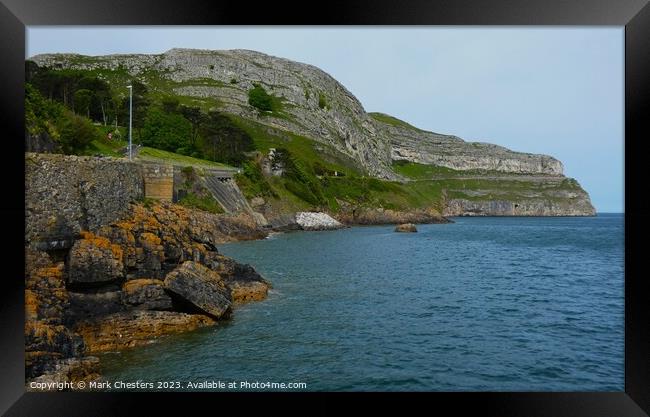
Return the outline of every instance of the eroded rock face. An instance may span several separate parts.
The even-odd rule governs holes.
[[[230,291],[219,274],[196,262],[191,261],[187,261],[166,276],[164,282],[164,288],[197,308],[201,311],[217,319],[229,315],[231,311],[232,299]]]
[[[338,215],[339,220],[350,225],[377,225],[403,223],[417,223],[421,224],[444,223],[450,223],[450,221],[432,209],[427,209],[408,211],[398,211],[386,209],[372,208],[355,209],[343,202],[340,202],[342,210]]]
[[[82,336],[89,352],[118,351],[124,349],[151,343],[161,336],[194,330],[198,328],[215,324],[214,320],[204,315],[165,311],[136,310],[107,316],[99,320],[89,320],[78,323],[74,330]]]
[[[209,257],[217,252],[216,244],[230,241],[263,238],[267,233],[260,230],[254,220],[245,214],[234,216],[219,215],[185,208],[174,204],[164,203],[148,208],[141,205],[133,205],[131,216],[99,229],[97,234],[105,237],[122,248],[124,256],[123,260],[126,270],[126,279],[151,278],[164,279],[165,275],[184,262],[190,260],[204,264]]]
[[[512,201],[502,200],[474,201],[463,199],[453,199],[449,201],[445,211],[445,216],[592,216],[596,214],[595,210],[587,197],[586,199],[566,200],[557,200],[535,199]]]
[[[410,223],[407,223],[403,224],[397,225],[394,231],[396,232],[409,233],[413,233],[417,232],[417,228],[416,228],[415,224]]]
[[[25,313],[27,323],[32,320],[54,325],[63,324],[65,311],[69,306],[68,292],[66,291],[64,279],[64,266],[63,262],[55,264],[51,262],[47,254],[42,253],[35,262],[41,262],[40,266],[33,268],[28,267],[26,279],[25,300]],[[28,266],[30,260],[28,254]]]
[[[69,303],[69,307],[66,314],[72,322],[92,317],[99,317],[125,310],[126,308],[123,302],[123,295],[118,286],[112,286],[107,288],[93,289],[74,291],[68,291]]]
[[[559,175],[563,175],[563,167],[560,161],[550,156],[545,155],[515,152],[494,144],[475,142],[467,142],[455,136],[430,132],[407,126],[393,125],[375,120],[386,133],[391,143],[391,160],[404,160],[422,164],[440,166],[458,170],[485,170],[509,173]]]

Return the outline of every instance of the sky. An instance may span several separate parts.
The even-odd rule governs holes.
[[[249,49],[314,65],[332,75],[360,100],[366,110],[388,113],[422,129],[458,136],[466,140],[495,143],[517,151],[550,154],[563,162],[566,175],[577,179],[589,194],[598,212],[624,212],[624,31],[623,27],[368,27],[91,27],[33,26],[27,28],[27,57],[40,53],[71,52],[90,55],[125,53],[161,53],[174,47],[206,49]]]

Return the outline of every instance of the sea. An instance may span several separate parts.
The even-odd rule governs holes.
[[[593,217],[458,217],[449,224],[418,225],[418,233],[395,233],[392,226],[354,227],[335,231],[278,233],[264,240],[222,244],[218,250],[240,262],[249,264],[274,284],[266,300],[237,306],[231,320],[187,334],[164,337],[147,346],[101,355],[102,375],[109,381],[167,381],[155,389],[213,390],[336,391],[624,391],[624,215],[604,213]]]

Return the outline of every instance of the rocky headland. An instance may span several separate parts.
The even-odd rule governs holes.
[[[291,173],[275,161],[262,161],[265,176],[278,176],[293,196],[285,198],[280,185],[281,207],[298,201],[287,215],[302,211],[324,211],[323,207],[336,208],[335,198],[354,204],[354,195],[346,192],[348,186],[363,188],[359,178],[340,188],[334,183],[347,181],[339,178],[342,171],[362,177],[366,176],[402,184],[401,190],[410,195],[405,200],[395,199],[375,189],[370,190],[371,206],[399,211],[423,210],[433,205],[438,205],[438,215],[522,215],[555,216],[594,215],[595,211],[587,194],[576,181],[565,177],[562,162],[552,156],[514,151],[494,144],[465,140],[453,135],[426,131],[387,114],[366,112],[361,102],[344,86],[330,75],[315,66],[248,50],[205,50],[174,48],[160,54],[139,54],[96,56],[68,54],[44,54],[31,57],[29,61],[40,68],[79,71],[85,74],[95,74],[117,86],[124,84],[125,77],[139,80],[157,95],[173,96],[219,111],[252,136],[258,154],[268,157],[284,148],[299,165],[297,184],[292,182]],[[263,89],[278,104],[273,111],[261,111],[250,103],[250,93],[256,89]],[[272,192],[264,196],[261,177],[253,175],[248,198],[269,198]],[[330,213],[339,220],[355,218],[347,214]],[[369,222],[380,214],[361,218],[361,223]],[[320,166],[314,164],[314,155],[318,155]]]

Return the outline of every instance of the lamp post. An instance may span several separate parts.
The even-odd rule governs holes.
[[[132,93],[133,89],[131,84],[126,87],[129,89],[130,98],[129,103],[130,103],[129,110],[129,160],[132,160]]]

